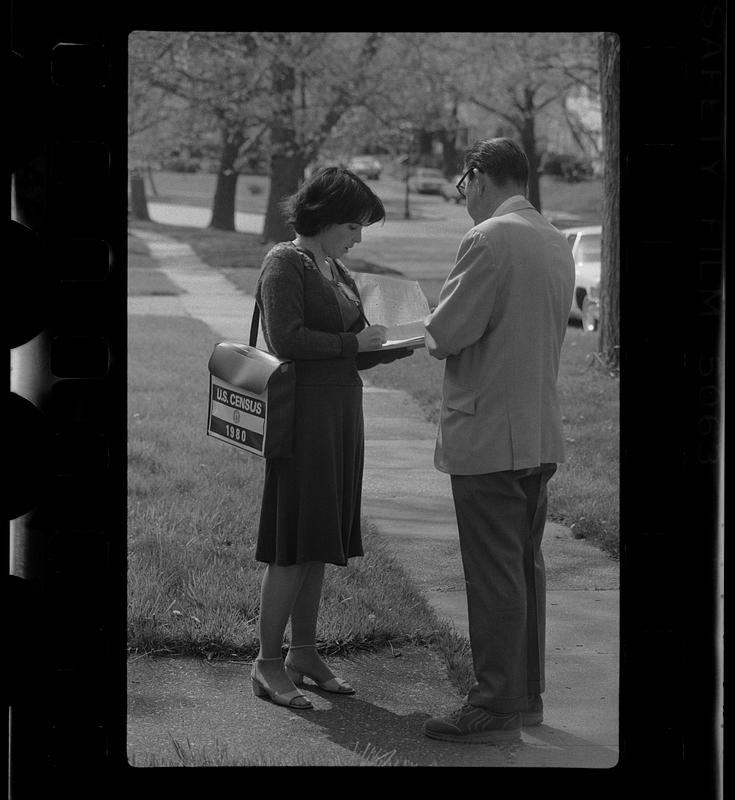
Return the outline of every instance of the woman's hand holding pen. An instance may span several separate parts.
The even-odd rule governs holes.
[[[387,327],[380,325],[370,325],[356,334],[358,342],[358,352],[363,352],[367,351],[378,350],[386,340]]]

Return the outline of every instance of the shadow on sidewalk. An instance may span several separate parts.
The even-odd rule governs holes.
[[[340,697],[315,689],[315,693],[331,701],[331,707],[315,709],[308,717],[309,721],[323,729],[329,740],[347,750],[361,754],[371,747],[380,754],[391,755],[394,762],[399,766],[511,766],[523,744],[496,746],[484,744],[474,745],[451,743],[430,739],[422,733],[423,723],[433,714],[415,711],[405,714],[388,710],[374,703],[354,697]]]

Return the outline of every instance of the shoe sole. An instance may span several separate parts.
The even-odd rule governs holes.
[[[520,742],[521,738],[520,731],[502,731],[480,732],[461,734],[442,733],[424,729],[424,734],[430,738],[457,743],[480,744],[504,744],[512,742]]]
[[[539,713],[537,714],[528,714],[524,713],[521,718],[522,726],[525,727],[529,727],[536,726],[542,724],[543,720],[543,715]]]

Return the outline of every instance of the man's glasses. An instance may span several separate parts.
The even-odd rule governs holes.
[[[465,182],[470,174],[473,172],[474,167],[470,167],[462,176],[456,185],[456,189],[461,197],[466,198],[465,189]]]

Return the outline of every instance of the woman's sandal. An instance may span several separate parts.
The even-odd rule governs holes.
[[[354,694],[355,690],[348,682],[341,678],[333,676],[325,681],[321,682],[312,674],[305,670],[296,668],[288,663],[290,651],[308,648],[316,648],[316,645],[292,645],[289,649],[289,653],[286,657],[285,664],[287,675],[296,686],[303,685],[303,680],[305,676],[310,678],[321,689],[328,692],[342,694]]]
[[[276,704],[282,706],[303,710],[312,709],[314,704],[307,698],[296,689],[287,693],[278,693],[271,689],[263,677],[259,673],[257,666],[260,661],[280,661],[283,659],[278,658],[276,659],[256,659],[253,663],[251,674],[252,688],[256,697],[266,697]]]

